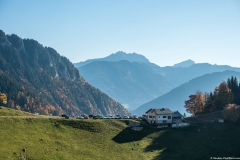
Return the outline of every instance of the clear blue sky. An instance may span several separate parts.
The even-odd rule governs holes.
[[[49,46],[55,49],[62,55],[67,57],[70,61],[74,62],[84,61],[88,59],[105,57],[112,53],[119,51],[124,51],[128,53],[136,52],[145,56],[152,62],[162,66],[172,65],[184,60],[191,59],[198,63],[205,62],[213,64],[223,64],[240,67],[240,0],[83,0],[61,0],[0,0],[0,29],[9,34],[16,34],[23,38],[27,38],[34,39],[45,46]]]

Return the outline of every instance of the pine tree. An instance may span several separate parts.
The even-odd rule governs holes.
[[[204,111],[206,112],[210,112],[216,110],[216,108],[214,102],[214,97],[212,92],[209,93],[211,94],[207,94],[206,97],[207,100],[204,106]]]
[[[219,86],[215,88],[214,93],[214,104],[216,105],[216,109],[218,110],[222,110],[226,105],[233,102],[234,98],[234,97],[226,82],[222,82]]]
[[[238,83],[237,78],[232,76],[231,79],[228,79],[227,82],[228,87],[230,88],[233,95],[234,96],[233,103],[238,104],[240,104],[240,99],[239,98],[240,96],[239,87]]]

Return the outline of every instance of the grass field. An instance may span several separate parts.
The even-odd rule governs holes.
[[[0,116],[32,116],[33,114],[26,112],[24,112],[22,111],[9,108],[3,107],[0,106]]]
[[[186,118],[187,121],[194,122],[201,122],[199,123],[204,122],[209,122],[214,120],[214,118],[223,118],[222,111],[216,111],[214,112],[202,114],[192,117],[190,117]]]
[[[224,157],[231,156],[240,157],[240,124],[216,123],[193,123],[190,127],[182,128],[178,128],[156,129],[141,121],[142,131],[133,131],[126,125],[132,120],[116,120],[112,119],[100,120],[84,120],[62,119],[40,118],[0,117],[0,131],[1,129],[0,140],[1,144],[0,151],[0,159],[5,159],[9,160],[13,159],[50,160],[89,160],[93,159],[102,160],[117,160],[126,159],[132,160],[187,159],[208,159],[211,157]]]

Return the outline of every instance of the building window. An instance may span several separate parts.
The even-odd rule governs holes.
[[[166,116],[163,116],[163,118],[166,118]]]
[[[161,116],[158,117],[161,118]]]
[[[152,116],[152,118],[155,118],[155,116]]]
[[[168,116],[168,119],[171,119],[171,116]]]
[[[152,118],[152,115],[149,115],[149,118]]]

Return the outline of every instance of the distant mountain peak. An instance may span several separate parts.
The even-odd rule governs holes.
[[[135,53],[127,53],[122,51],[118,51],[118,52],[112,54],[104,58],[102,58],[106,61],[114,61],[127,60],[131,62],[139,62],[148,63],[149,61],[145,56]]]
[[[121,51],[117,51],[119,52],[113,53],[112,54],[108,56],[103,58],[91,59],[87,60],[83,62],[79,62],[74,64],[76,67],[80,67],[88,64],[92,62],[99,61],[105,61],[114,62],[119,61],[126,60],[130,62],[135,62],[146,63],[150,63],[150,61],[144,56],[140,54],[134,53],[128,53]]]
[[[185,68],[185,67],[189,67],[194,64],[196,63],[192,60],[190,59],[176,64],[172,66],[176,68],[180,67]]]

